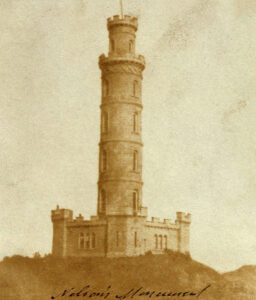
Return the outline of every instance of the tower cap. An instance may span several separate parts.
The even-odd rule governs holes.
[[[135,31],[137,30],[138,26],[138,20],[137,18],[133,16],[125,15],[123,17],[119,15],[116,15],[107,19],[107,23],[108,29],[110,29],[115,26],[128,26],[133,27]]]

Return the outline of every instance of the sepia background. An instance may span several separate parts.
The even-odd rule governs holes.
[[[187,211],[192,213],[193,220],[191,228],[191,251],[192,257],[221,271],[231,270],[245,264],[256,264],[256,103],[255,99],[256,89],[256,4],[254,0],[124,0],[125,13],[139,16],[139,28],[137,42],[137,52],[144,55],[147,62],[143,85],[143,139],[144,143],[143,164],[143,202],[149,209],[149,215],[175,218],[175,211]],[[58,205],[75,210],[75,214],[81,213],[88,217],[96,213],[98,161],[100,86],[100,72],[98,68],[98,55],[108,52],[106,18],[119,13],[119,0],[0,0],[0,160],[1,164],[0,181],[0,258],[15,254],[30,255],[38,250],[42,254],[51,252],[52,227],[49,212]]]

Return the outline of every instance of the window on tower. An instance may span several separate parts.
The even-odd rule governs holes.
[[[104,79],[103,82],[103,89],[102,93],[103,91],[103,96],[108,96],[109,94],[109,84],[108,80]]]
[[[136,190],[134,191],[133,192],[133,208],[134,212],[137,212],[139,207],[138,202],[138,191]]]
[[[100,195],[100,211],[101,213],[105,213],[106,211],[106,191],[103,189],[102,188]]]
[[[133,171],[138,171],[138,151],[135,150],[133,153]]]
[[[102,172],[106,171],[107,169],[107,153],[105,149],[102,151],[101,167]]]
[[[139,131],[139,125],[138,127],[139,123],[139,117],[138,112],[135,112],[133,115],[133,131],[134,133],[138,133]]]
[[[134,97],[138,97],[139,95],[139,84],[137,80],[136,79],[133,83],[133,95]]]
[[[108,131],[108,114],[107,112],[103,112],[102,115],[102,133],[107,133]]]
[[[115,42],[112,38],[111,43],[111,52],[114,52],[115,50]]]
[[[136,249],[138,246],[138,236],[137,232],[134,232],[134,245]]]
[[[133,51],[133,47],[134,43],[133,40],[130,40],[129,43],[129,52],[132,52]]]

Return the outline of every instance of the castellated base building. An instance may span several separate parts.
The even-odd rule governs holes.
[[[52,254],[61,257],[74,256],[87,257],[98,256],[115,257],[143,255],[149,251],[155,254],[162,253],[167,249],[184,253],[189,253],[189,231],[191,220],[191,215],[181,212],[176,212],[176,222],[171,222],[168,218],[162,221],[158,218],[147,219],[147,208],[142,205],[142,155],[141,122],[142,104],[141,97],[142,73],[145,67],[145,61],[143,56],[135,54],[135,35],[138,26],[137,18],[129,16],[115,16],[107,20],[107,25],[109,32],[109,51],[108,56],[103,55],[99,56],[99,64],[102,74],[101,127],[99,150],[99,170],[97,212],[97,216],[92,216],[90,220],[86,220],[80,215],[74,219],[72,210],[57,208],[51,212],[51,218],[53,225],[53,237]]]

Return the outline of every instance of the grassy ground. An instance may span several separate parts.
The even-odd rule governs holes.
[[[170,253],[163,255],[147,255],[138,257],[126,258],[72,258],[60,259],[49,256],[44,258],[30,258],[18,256],[4,259],[0,264],[0,300],[33,300],[56,299],[115,299],[119,300],[138,299],[189,299],[248,300],[256,299],[256,292],[253,288],[253,284],[247,284],[251,273],[247,274],[245,268],[239,273],[220,274],[214,270],[200,263],[193,261],[190,257],[176,253]],[[208,286],[206,290],[202,290]]]

